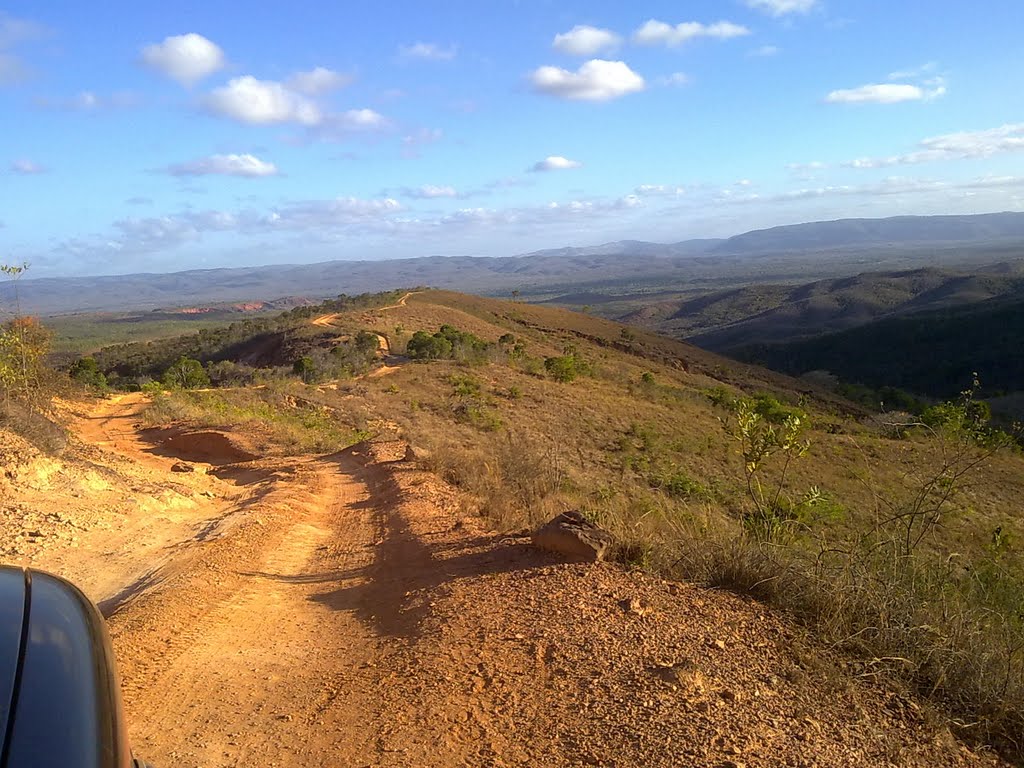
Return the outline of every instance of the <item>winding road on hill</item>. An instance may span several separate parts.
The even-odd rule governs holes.
[[[896,692],[854,679],[841,660],[811,646],[799,631],[754,601],[603,564],[571,565],[531,548],[524,537],[493,534],[462,511],[469,499],[421,468],[404,442],[365,442],[333,455],[284,458],[255,457],[231,431],[140,426],[145,395],[132,394],[99,401],[83,412],[73,427],[85,444],[81,478],[45,482],[31,504],[62,510],[80,537],[70,545],[38,544],[32,563],[70,576],[83,585],[107,615],[119,661],[133,748],[154,765],[178,768],[320,766],[392,768],[470,766],[965,766],[1002,765],[990,755],[972,753],[930,722],[920,705]],[[120,482],[138,498],[116,506],[103,495]],[[85,489],[91,502],[75,505],[71,496]]]

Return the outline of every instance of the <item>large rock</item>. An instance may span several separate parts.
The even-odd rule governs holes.
[[[573,510],[562,513],[534,531],[531,538],[534,545],[540,548],[558,553],[573,561],[590,562],[601,560],[614,540],[611,534],[586,518],[578,511]]]

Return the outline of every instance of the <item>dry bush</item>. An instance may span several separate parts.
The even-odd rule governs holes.
[[[475,497],[479,512],[486,517],[500,530],[512,530],[539,523],[572,506],[571,496],[563,492],[568,479],[566,458],[557,443],[521,432],[506,431],[487,441],[482,448],[473,449],[424,436],[420,442],[430,450],[427,466],[451,483]]]
[[[49,416],[44,410],[25,401],[11,399],[6,402],[0,401],[0,429],[8,430],[22,437],[43,453],[50,455],[59,455],[66,449],[68,439],[66,430]]]

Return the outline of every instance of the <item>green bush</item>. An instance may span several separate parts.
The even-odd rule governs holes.
[[[189,358],[183,356],[164,372],[163,383],[166,387],[173,389],[192,389],[210,386],[210,380],[201,363],[197,360]]]
[[[407,345],[407,355],[413,360],[429,360],[450,358],[452,354],[452,345],[449,340],[438,334],[431,335],[421,330],[415,332]]]
[[[69,374],[72,379],[86,386],[98,389],[106,389],[107,385],[106,377],[100,369],[96,360],[90,356],[86,356],[74,362],[69,370]]]
[[[591,371],[590,366],[585,359],[580,356],[575,346],[568,343],[565,347],[561,356],[549,357],[544,360],[544,367],[548,374],[557,381],[564,383],[571,382],[581,375],[588,375]]]

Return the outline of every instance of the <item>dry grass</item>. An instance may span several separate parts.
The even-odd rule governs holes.
[[[510,332],[525,345],[528,359],[469,367],[450,362],[408,363],[391,375],[345,383],[336,388],[299,387],[290,393],[311,408],[325,407],[344,436],[361,427],[372,433],[398,433],[430,452],[429,466],[465,492],[468,510],[484,515],[500,530],[520,530],[570,508],[581,509],[616,534],[620,542],[617,557],[634,566],[747,592],[792,613],[827,642],[860,658],[862,675],[899,678],[948,707],[963,733],[1022,756],[1016,736],[1024,732],[1024,636],[1020,550],[1012,544],[1024,540],[1024,522],[1017,513],[1024,490],[1024,460],[1018,455],[999,455],[967,477],[942,524],[911,558],[898,556],[879,524],[889,502],[899,505],[928,475],[940,448],[925,434],[897,440],[862,422],[862,411],[782,377],[737,365],[682,344],[638,332],[633,340],[620,339],[621,325],[558,310],[441,293],[412,296],[406,307],[345,318],[355,327],[434,331],[445,322],[492,342]],[[769,391],[792,405],[805,396],[812,423],[810,452],[793,466],[788,479],[796,493],[816,485],[827,494],[829,514],[810,518],[801,534],[782,547],[747,536],[739,520],[747,507],[741,462],[706,391],[724,385],[730,393]],[[594,374],[565,385],[549,380],[536,362],[560,353],[571,342],[592,365]],[[995,553],[991,544],[998,529],[1004,545]]]
[[[210,391],[175,391],[155,396],[153,403],[143,414],[143,422],[150,427],[179,422],[199,427],[209,427],[233,430],[244,430],[250,440],[260,442],[270,450],[285,455],[335,452],[364,439],[368,434],[361,427],[341,420],[327,407],[306,403],[296,398],[294,393],[303,391],[300,385],[289,383],[257,389]]]

